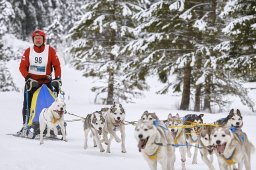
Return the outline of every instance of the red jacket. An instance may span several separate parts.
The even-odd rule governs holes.
[[[49,45],[48,61],[46,71],[46,75],[40,75],[30,74],[30,77],[35,80],[36,80],[41,84],[45,83],[49,83],[50,81],[48,78],[49,74],[50,76],[52,72],[52,67],[54,68],[55,74],[55,78],[61,78],[61,69],[59,60],[57,55],[55,49],[50,46]],[[30,48],[27,48],[25,51],[21,60],[19,69],[23,77],[26,78],[26,76],[28,76],[29,72],[28,74],[29,64],[30,66],[29,60]],[[45,47],[45,46],[40,47],[34,46],[34,48],[35,52],[40,53],[44,51]]]

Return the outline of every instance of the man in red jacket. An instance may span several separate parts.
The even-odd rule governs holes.
[[[44,32],[40,30],[37,30],[32,33],[32,39],[34,44],[35,45],[31,47],[26,49],[21,60],[19,69],[22,75],[25,79],[26,84],[25,82],[24,98],[22,114],[23,114],[23,125],[25,124],[26,120],[26,111],[27,107],[26,90],[28,93],[28,110],[30,107],[33,94],[37,88],[39,88],[42,84],[46,84],[50,89],[52,89],[51,80],[51,74],[54,68],[55,75],[55,79],[54,80],[61,84],[61,69],[59,60],[57,55],[55,49],[48,45],[45,45],[46,40],[46,36]]]

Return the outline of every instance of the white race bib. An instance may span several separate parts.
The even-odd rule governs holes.
[[[46,71],[48,60],[49,45],[46,45],[44,51],[41,53],[39,53],[35,52],[33,47],[30,48],[29,60],[30,64],[29,69],[29,73],[37,75],[46,75]]]

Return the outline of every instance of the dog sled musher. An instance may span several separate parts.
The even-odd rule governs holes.
[[[39,117],[42,110],[51,106],[52,104],[58,96],[64,98],[64,93],[61,89],[61,82],[57,80],[55,80],[51,81],[51,90],[46,84],[42,84],[42,86],[38,88],[39,84],[36,80],[31,80],[30,82],[26,83],[26,101],[27,99],[28,100],[28,92],[34,88],[37,89],[33,94],[32,100],[31,102],[31,106],[29,109],[28,102],[28,101],[27,102],[26,111],[26,118],[24,126],[21,132],[16,135],[19,136],[33,139],[40,133],[39,126]],[[62,135],[61,131],[59,127],[57,127],[58,133],[57,135]],[[52,130],[51,133],[51,137],[56,137],[56,133],[55,135]],[[47,130],[45,130],[44,133],[45,134]],[[66,128],[66,124],[65,122],[65,126]]]

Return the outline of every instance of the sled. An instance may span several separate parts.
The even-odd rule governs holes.
[[[34,92],[31,103],[30,112],[28,122],[28,127],[24,130],[27,132],[23,133],[22,133],[18,136],[25,136],[25,137],[34,139],[40,132],[39,125],[39,118],[41,111],[45,108],[46,108],[50,107],[55,100],[56,97],[52,91],[44,84]],[[57,125],[58,135],[62,135],[60,128]],[[51,131],[51,135],[54,135],[53,131]],[[65,123],[65,131],[66,129],[66,121]],[[46,131],[46,129],[44,132],[45,135]]]

